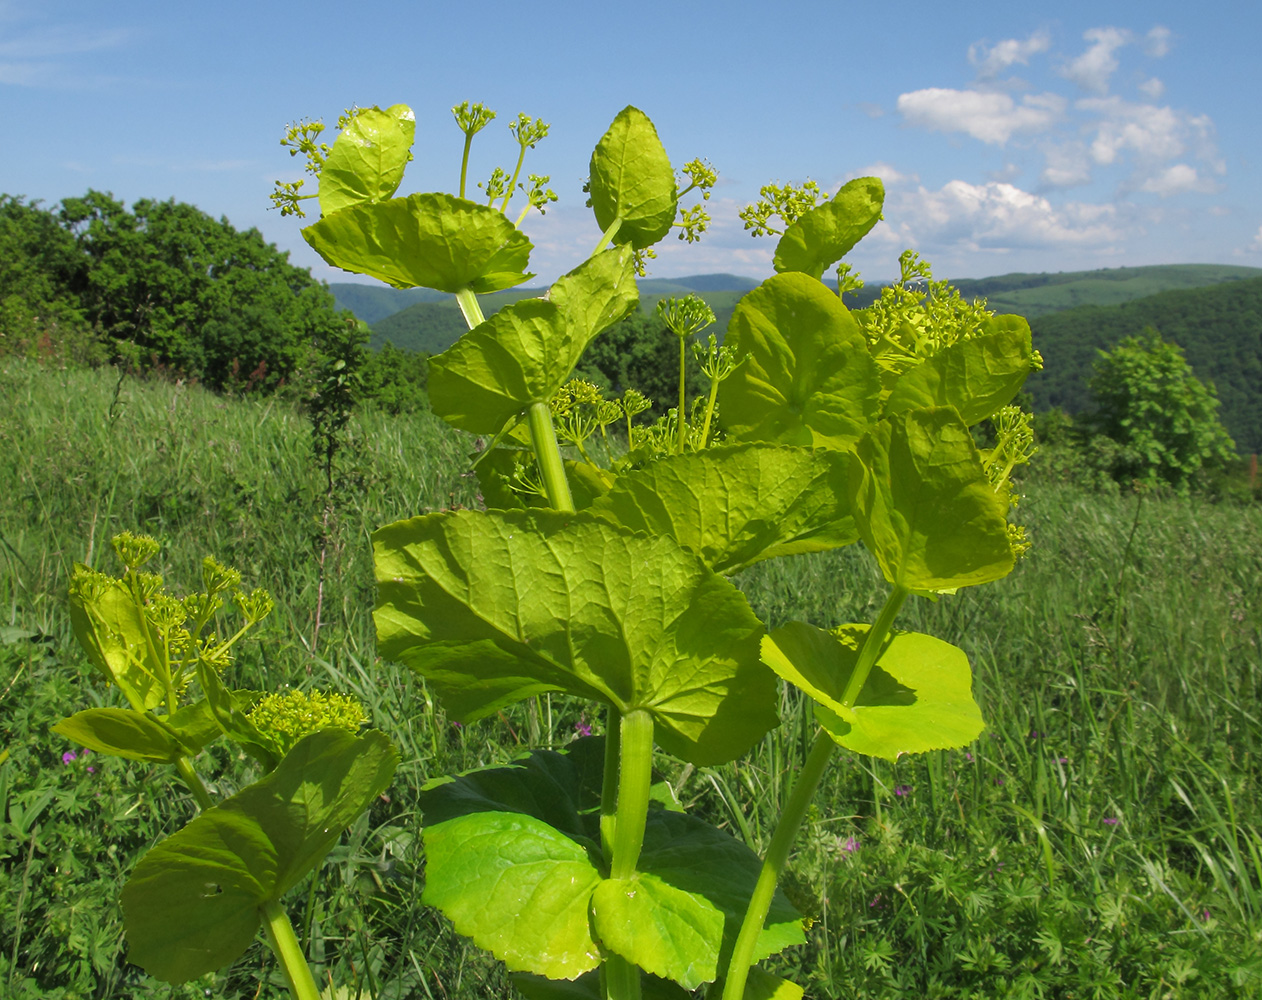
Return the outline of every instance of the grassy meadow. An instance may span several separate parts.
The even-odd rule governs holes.
[[[885,763],[838,752],[798,844],[787,892],[813,920],[808,944],[775,961],[814,998],[1158,998],[1262,996],[1262,728],[1257,697],[1262,689],[1262,509],[1167,498],[1085,494],[1032,474],[1020,509],[1034,547],[1008,579],[934,602],[909,603],[898,623],[952,641],[968,651],[988,729],[973,747]],[[582,724],[601,725],[590,705],[548,698],[463,728],[449,722],[418,680],[374,655],[369,534],[377,525],[427,510],[476,503],[476,480],[462,474],[474,442],[430,417],[357,416],[347,452],[357,487],[323,530],[324,499],[306,421],[285,401],[221,399],[194,387],[132,381],[108,372],[51,369],[11,360],[0,364],[0,910],[0,998],[279,998],[285,992],[261,938],[231,971],[174,988],[126,964],[117,892],[143,851],[194,814],[191,796],[146,765],[79,752],[47,729],[65,714],[114,701],[73,641],[65,605],[66,576],[76,560],[112,570],[109,536],[127,528],[162,540],[161,571],[176,591],[197,586],[202,556],[212,554],[276,597],[277,611],[237,660],[235,687],[332,686],[356,693],[403,754],[394,785],[287,902],[319,978],[383,1000],[513,997],[507,974],[419,902],[424,875],[415,792],[428,778],[502,759],[533,745],[564,745]],[[713,770],[662,762],[682,801],[762,851],[814,731],[801,697],[783,692],[783,724],[742,762]],[[821,625],[873,620],[885,596],[873,561],[856,548],[759,564],[736,580],[769,628],[795,618]],[[251,781],[250,765],[215,745],[195,765],[221,795]]]

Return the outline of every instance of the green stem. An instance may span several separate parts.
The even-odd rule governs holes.
[[[268,942],[280,962],[291,993],[298,1000],[320,1000],[320,994],[288,916],[278,902],[273,900],[262,905],[262,916]]]
[[[527,146],[521,145],[519,156],[516,166],[503,201],[500,207],[502,213],[506,214],[508,205],[514,193],[521,168],[524,162]]]
[[[528,412],[528,422],[533,448],[543,479],[550,506],[555,510],[572,513],[575,509],[551,417],[551,412],[546,402],[531,403]]]
[[[875,624],[869,629],[854,668],[841,699],[841,704],[847,708],[853,707],[882,648],[895,618],[910,593],[908,588],[897,583],[890,594]]]
[[[602,785],[600,821],[601,848],[607,863],[611,861],[613,854],[614,833],[616,828],[620,738],[621,715],[617,708],[610,706],[606,723],[604,766]]]
[[[186,757],[178,757],[175,762],[177,772],[193,794],[202,810],[210,809],[214,804],[205,786]]]
[[[679,340],[679,384],[678,423],[678,435],[677,454],[682,455],[685,450],[686,434],[687,428],[685,416],[686,410],[686,347],[685,338],[681,336]]]
[[[641,1000],[641,982],[640,969],[622,957],[611,954],[605,959],[605,983],[607,1000]]]
[[[648,811],[652,769],[653,717],[646,709],[634,709],[622,715],[620,725],[620,762],[617,803],[617,821],[614,834],[610,877],[614,879],[630,879],[635,873],[643,841]]]
[[[463,199],[465,196],[467,169],[472,139],[474,133],[471,131],[465,133],[465,138],[461,169],[459,189],[459,197]]]
[[[720,381],[717,377],[711,380],[710,391],[703,426],[703,430],[699,444],[700,448],[705,448],[708,440],[712,418],[715,409]]]
[[[615,218],[613,222],[605,232],[593,251],[592,256],[600,253],[610,245],[615,237],[622,223],[623,220],[620,216]]]
[[[484,322],[484,317],[475,292],[468,288],[463,288],[456,293],[456,298],[468,328],[472,329]]]
[[[747,910],[730,960],[721,1000],[743,1000],[745,987],[757,940],[762,930],[780,877],[787,863],[789,850],[799,831],[823,773],[835,747],[833,739],[820,730],[778,823]]]

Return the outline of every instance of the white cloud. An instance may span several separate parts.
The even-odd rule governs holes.
[[[1258,230],[1253,240],[1248,247],[1248,251],[1262,253],[1262,226],[1259,226]]]
[[[1047,51],[1051,44],[1051,36],[1045,31],[1040,30],[1032,34],[1025,40],[1013,39],[1006,39],[989,48],[982,42],[975,43],[969,47],[968,56],[970,63],[977,68],[979,79],[990,79],[1015,64],[1027,65],[1031,56]]]
[[[1131,103],[1115,97],[1085,99],[1077,102],[1077,108],[1099,115],[1101,119],[1091,146],[1091,153],[1096,162],[1107,165],[1115,162],[1123,151],[1129,150],[1144,161],[1167,161],[1183,154],[1185,147],[1183,137],[1188,124],[1169,107]]]
[[[955,179],[935,192],[922,187],[899,198],[895,210],[898,220],[907,219],[903,227],[920,244],[956,245],[978,250],[1009,250],[1101,246],[1122,239],[1115,206],[1072,202],[1056,207],[1047,199],[1009,184],[994,182],[978,185]],[[887,217],[895,214],[887,209]]]
[[[883,161],[879,161],[863,168],[846,174],[847,181],[857,178],[874,176],[879,177],[887,188],[896,185],[918,182],[919,178],[914,174],[907,174],[900,171],[894,166]]]
[[[1044,148],[1045,166],[1039,178],[1044,185],[1058,188],[1087,184],[1091,178],[1091,159],[1085,145],[1077,140],[1063,143],[1050,143]]]
[[[1169,28],[1161,25],[1156,25],[1148,33],[1145,40],[1145,51],[1151,56],[1158,58],[1164,57],[1170,51],[1171,47],[1173,34]]]
[[[1064,112],[1066,105],[1064,99],[1054,94],[1026,95],[1019,106],[1009,95],[1003,93],[939,88],[929,88],[900,95],[897,102],[898,110],[910,124],[945,132],[963,132],[988,144],[1005,145],[1016,132],[1043,132],[1052,126]]]
[[[1165,88],[1164,84],[1160,79],[1153,77],[1142,82],[1137,86],[1141,93],[1152,100],[1157,100],[1164,94]]]
[[[1107,27],[1090,29],[1084,33],[1084,39],[1092,44],[1086,52],[1069,62],[1062,70],[1063,75],[1085,90],[1101,94],[1107,93],[1109,80],[1118,67],[1117,50],[1131,41],[1130,33],[1121,29]]]
[[[1166,197],[1178,193],[1189,192],[1210,193],[1217,189],[1212,179],[1200,176],[1196,168],[1186,163],[1178,163],[1165,168],[1145,179],[1140,185],[1140,190]]]

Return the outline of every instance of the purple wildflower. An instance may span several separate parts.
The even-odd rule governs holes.
[[[974,755],[970,752],[965,752],[965,756],[966,762],[970,763],[974,762]]]
[[[1067,764],[1070,760],[1066,757],[1058,757],[1058,763],[1063,764]]]
[[[77,759],[77,754],[73,751],[66,751],[62,756],[63,764],[69,764]]]
[[[899,797],[902,797],[910,794],[912,790],[910,785],[900,785],[895,787],[894,794]]]
[[[852,854],[858,850],[860,846],[860,841],[855,836],[850,836],[841,846],[841,851],[847,855]]]
[[[1120,822],[1118,818],[1109,816],[1111,817],[1104,817],[1102,821],[1105,825],[1112,826],[1116,826]]]
[[[581,718],[574,726],[576,733],[581,737],[587,737],[592,735],[591,725]]]

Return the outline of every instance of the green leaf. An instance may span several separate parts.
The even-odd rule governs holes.
[[[536,493],[520,493],[510,487],[519,462],[535,480],[540,479],[533,452],[525,449],[495,448],[490,453],[479,457],[476,469],[481,494],[487,508],[503,510],[517,510],[532,507],[545,508],[549,506],[547,498]],[[594,500],[609,489],[611,475],[607,471],[583,462],[563,461],[576,511],[590,508]]]
[[[738,357],[747,353],[751,356],[719,388],[719,402],[724,424],[732,438],[766,441],[810,447],[848,449],[864,434],[877,412],[880,389],[879,376],[860,329],[838,297],[818,281],[798,272],[775,275],[739,301],[729,325],[726,343]]]
[[[337,138],[321,169],[319,177],[319,202],[322,215],[328,216],[344,208],[365,202],[374,203],[391,198],[401,182],[414,138],[416,117],[407,105],[397,104],[384,111],[376,107],[360,110]]]
[[[801,272],[819,280],[826,269],[842,258],[881,220],[884,197],[883,183],[876,177],[865,177],[852,180],[841,187],[832,200],[813,209],[790,226],[779,241],[772,264],[777,272]]]
[[[989,317],[980,335],[955,343],[922,362],[898,378],[885,405],[886,415],[913,409],[953,406],[968,426],[992,415],[1013,399],[1032,369],[1031,332],[1027,321],[1018,315]]]
[[[219,738],[223,734],[208,699],[203,699],[187,705],[161,720],[169,729],[173,730],[179,741],[191,755],[200,751],[203,747]],[[254,692],[235,692],[238,698],[245,696],[250,699],[247,705],[252,705],[257,698]]]
[[[699,765],[734,760],[776,724],[774,680],[756,658],[761,627],[740,592],[669,538],[635,535],[589,517],[548,512],[458,511],[427,515],[384,527],[373,535],[379,602],[374,613],[382,656],[409,664],[432,682],[456,718],[478,719],[512,700],[543,691],[562,691],[615,706],[623,713],[642,707],[654,715],[657,741],[669,752]]]
[[[51,727],[52,731],[64,736],[77,744],[97,752],[137,760],[171,763],[188,753],[168,731],[156,722],[151,715],[129,709],[99,708],[79,712]]]
[[[137,866],[121,893],[130,960],[161,980],[179,984],[235,962],[253,940],[260,926],[260,906],[281,898],[318,864],[348,826],[389,786],[398,758],[387,737],[373,730],[357,738],[342,730],[325,730],[302,739],[271,774],[210,809],[152,849]]]
[[[742,1000],[802,1000],[804,990],[791,981],[775,976],[758,967],[752,967],[749,971]]]
[[[812,551],[822,551],[854,543],[859,538],[849,511],[849,462],[846,454],[769,445],[749,444],[713,448],[694,454],[662,458],[637,471],[622,474],[607,494],[592,502],[591,512],[635,531],[668,535],[701,557],[716,573],[731,574],[761,559]]]
[[[640,249],[654,245],[666,236],[675,220],[677,209],[677,189],[674,171],[664,148],[650,119],[639,109],[629,106],[620,112],[594,150],[590,164],[590,190],[592,207],[601,230],[607,230],[617,218],[623,220],[614,241]]]
[[[526,273],[532,244],[499,210],[447,194],[423,193],[376,203],[355,204],[328,215],[302,231],[303,237],[327,263],[351,272],[369,274],[398,288],[427,287],[454,294],[467,288],[482,293],[513,287],[532,276]]]
[[[538,750],[506,766],[480,770],[427,786],[421,793],[427,861],[426,901],[439,906],[466,934],[517,969],[564,978],[588,961],[585,950],[589,939],[645,969],[690,988],[711,979],[728,957],[760,870],[760,860],[734,837],[684,813],[653,809],[649,813],[637,876],[626,881],[602,880],[597,809],[603,768],[603,739],[591,738],[574,742],[564,753]],[[802,920],[782,894],[777,894],[756,954],[761,958],[804,940]],[[568,956],[565,966],[546,972],[558,951]],[[519,901],[498,910],[500,890]],[[508,832],[509,854],[505,854],[496,838]],[[430,899],[430,886],[438,886],[436,898]],[[594,940],[582,935],[594,926]],[[556,915],[546,922],[537,915]]]
[[[460,338],[450,349],[429,360],[428,390],[433,411],[455,427],[476,433],[497,434],[507,421],[536,402],[547,402],[567,379],[593,337],[634,309],[638,299],[629,250],[611,249],[593,258],[557,281],[546,299],[522,299],[506,307]]]
[[[161,641],[122,580],[105,579],[82,564],[75,564],[69,601],[70,618],[75,635],[94,667],[110,681],[117,684],[131,704],[151,709],[163,703],[166,692],[151,661],[150,649],[161,648]],[[88,587],[74,586],[75,578],[91,576],[97,583],[93,597],[87,597]]]
[[[853,708],[842,706],[841,699],[870,626],[863,624],[844,625],[828,632],[798,621],[775,630],[763,640],[763,660],[786,680],[800,688],[816,702],[816,718],[836,742],[856,752],[893,761],[903,754],[961,747],[973,742],[985,726],[971,692],[971,672],[966,654],[953,645],[924,634],[894,631],[882,650]]]
[[[223,684],[217,673],[203,662],[197,664],[198,679],[206,696],[206,701],[218,727],[231,740],[268,770],[275,768],[283,753],[280,743],[269,734],[261,731],[248,719],[247,712],[262,697],[258,692],[229,690]]]
[[[902,412],[882,421],[859,442],[851,468],[852,509],[860,535],[877,560],[888,582],[915,590],[936,591],[989,582],[1010,573],[1014,560],[1006,529],[1007,500],[996,493],[986,477],[970,432],[953,407]]]
[[[582,846],[541,820],[520,813],[475,812],[426,828],[424,839],[428,872],[422,901],[443,911],[459,931],[506,963],[509,970],[530,972],[556,979],[571,979],[598,966],[601,957],[589,929],[588,910],[591,894],[602,878]]]
[[[573,981],[558,981],[523,973],[515,973],[509,976],[513,984],[527,1000],[606,1000],[600,988],[600,974],[594,971],[585,974]],[[641,1000],[691,1000],[692,993],[675,984],[643,972],[641,978]],[[784,1000],[797,1000],[789,997]]]

